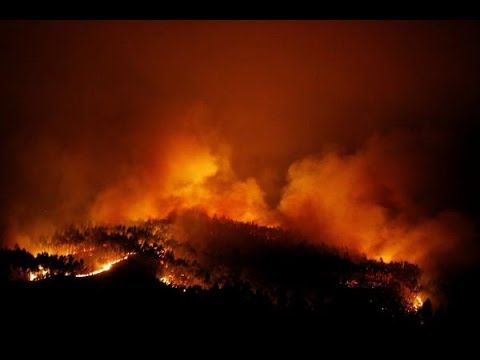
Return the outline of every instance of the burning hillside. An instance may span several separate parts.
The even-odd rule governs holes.
[[[189,212],[178,216],[174,215],[164,219],[139,222],[130,226],[123,225],[70,227],[49,237],[43,237],[41,245],[45,251],[34,256],[24,250],[3,250],[2,255],[2,265],[9,264],[2,273],[12,280],[38,281],[52,277],[64,276],[85,277],[100,274],[133,256],[154,265],[157,279],[168,286],[180,288],[219,289],[233,287],[243,284],[253,293],[262,293],[274,304],[285,307],[296,305],[316,311],[335,301],[341,292],[359,293],[359,301],[369,301],[374,306],[389,312],[415,311],[422,305],[420,279],[420,270],[417,266],[404,262],[385,263],[381,261],[370,260],[360,255],[349,255],[346,251],[322,245],[310,246],[293,234],[275,227],[268,227],[221,218],[213,217],[197,212]]]
[[[170,298],[169,307],[188,298],[186,309],[202,302],[213,308],[242,299],[261,313],[283,309],[301,309],[309,314],[349,314],[368,314],[362,323],[379,313],[389,320],[407,317],[419,320],[434,303],[436,313],[470,314],[465,302],[478,303],[470,285],[478,280],[480,212],[477,171],[480,61],[478,22],[222,21],[72,22],[0,21],[0,170],[0,276],[7,289],[26,289],[109,288],[110,282],[150,287],[155,296]],[[63,295],[52,290],[53,305]],[[79,307],[92,300],[86,295]]]

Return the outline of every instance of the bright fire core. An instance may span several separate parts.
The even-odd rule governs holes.
[[[75,277],[85,277],[92,276],[108,271],[112,268],[112,266],[128,259],[131,254],[128,254],[121,258],[107,262],[98,269],[94,271],[88,273],[82,274],[76,274]]]

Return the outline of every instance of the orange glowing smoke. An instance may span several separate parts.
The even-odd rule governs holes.
[[[18,244],[34,252],[49,250],[37,244],[40,236],[70,223],[124,223],[151,218],[163,218],[172,211],[196,209],[242,221],[251,221],[295,230],[314,243],[322,242],[366,253],[369,257],[416,262],[429,272],[471,262],[478,249],[472,245],[475,234],[467,211],[477,182],[471,170],[475,161],[477,115],[479,66],[478,24],[469,22],[255,22],[158,22],[1,23],[0,42],[3,51],[1,119],[2,171],[0,218],[0,240],[4,246]],[[55,252],[68,253],[68,249],[51,249]],[[327,151],[332,143],[339,150]],[[402,133],[411,128],[413,135]]]
[[[355,153],[343,154],[337,151],[326,152],[322,155],[309,156],[292,163],[288,170],[287,182],[277,207],[267,206],[264,193],[255,178],[239,179],[231,167],[228,146],[210,146],[204,138],[182,135],[175,136],[167,142],[168,153],[159,154],[148,169],[141,169],[98,195],[91,211],[91,220],[100,223],[122,223],[151,218],[163,218],[173,211],[196,209],[208,214],[223,216],[239,221],[252,221],[262,225],[276,225],[295,230],[312,242],[325,243],[363,253],[369,257],[389,261],[407,261],[418,264],[431,275],[440,267],[450,264],[456,265],[465,261],[474,236],[473,228],[469,221],[454,211],[444,210],[429,215],[412,197],[420,197],[425,190],[425,179],[411,169],[422,167],[422,157],[413,159],[405,154],[405,145],[415,141],[411,134],[396,133],[392,135],[372,138]]]
[[[178,136],[168,144],[168,152],[147,171],[142,170],[137,174],[130,175],[127,179],[101,193],[98,197],[91,211],[91,218],[97,222],[119,223],[154,218],[162,218],[175,211],[195,208],[204,211],[210,215],[221,215],[241,221],[255,221],[261,223],[272,223],[273,219],[264,201],[264,194],[254,178],[239,180],[231,169],[230,162],[226,151],[214,154],[207,145],[203,144],[198,139],[182,136]]]
[[[474,232],[472,224],[459,213],[449,210],[444,210],[429,215],[415,199],[425,194],[425,181],[420,179],[420,175],[412,170],[421,166],[420,160],[405,156],[404,146],[408,143],[404,135],[396,135],[382,138],[374,137],[361,149],[355,153],[343,155],[333,151],[320,156],[311,156],[296,162],[290,166],[288,173],[288,183],[284,190],[279,209],[283,217],[285,225],[305,234],[313,241],[324,242],[364,253],[373,258],[394,261],[406,260],[419,265],[431,275],[443,266],[465,263],[471,261],[467,250],[473,248]]]
[[[170,212],[194,208],[239,220],[293,229],[314,243],[323,242],[364,252],[370,257],[416,262],[429,272],[470,262],[479,249],[472,246],[474,236],[470,196],[477,188],[474,172],[477,125],[480,26],[473,22],[321,22],[151,21],[147,22],[0,22],[0,39],[2,58],[0,93],[4,102],[0,107],[2,176],[0,188],[0,240],[4,246],[19,244],[34,252],[47,250],[38,245],[38,237],[70,223],[121,223],[165,216]],[[333,143],[339,150],[325,151]],[[401,133],[410,128],[415,135]]]

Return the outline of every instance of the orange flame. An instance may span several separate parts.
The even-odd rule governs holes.
[[[113,266],[128,259],[132,254],[128,254],[124,256],[124,257],[110,261],[104,264],[98,269],[91,272],[86,273],[82,274],[76,274],[75,277],[87,277],[92,276],[111,270],[112,266]]]

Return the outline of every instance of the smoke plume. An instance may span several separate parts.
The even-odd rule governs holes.
[[[34,249],[38,238],[70,223],[119,223],[167,216],[170,212],[194,209],[239,220],[293,229],[313,243],[326,243],[387,260],[407,260],[417,263],[430,272],[449,271],[476,261],[478,213],[478,176],[475,168],[479,67],[480,54],[477,42],[480,29],[476,22],[263,22],[259,21],[57,22],[0,22],[1,76],[0,139],[1,143],[0,230],[2,246],[18,244]]]

